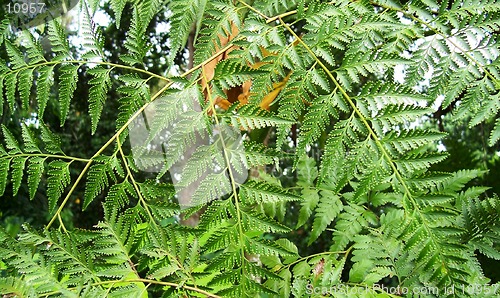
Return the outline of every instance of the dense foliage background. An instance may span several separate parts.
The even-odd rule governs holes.
[[[0,27],[0,73],[2,141],[0,152],[1,231],[0,293],[22,296],[214,296],[248,296],[277,297],[328,296],[341,297],[340,289],[356,289],[347,297],[412,296],[412,291],[429,290],[420,296],[498,296],[499,235],[498,164],[500,65],[498,38],[500,5],[494,1],[243,1],[81,0],[74,12],[34,28],[19,30],[11,26],[6,13]],[[195,145],[193,122],[217,140],[196,150],[189,179],[200,184],[177,193],[171,177],[141,170],[130,146],[127,124],[155,101],[171,100],[166,108],[160,105],[151,130],[161,129],[174,122],[169,113],[180,114],[185,96],[199,99],[201,111],[185,122],[175,122],[183,132],[157,167],[166,169]],[[213,125],[225,125],[239,131],[246,148],[242,153],[213,136]],[[181,197],[200,198],[204,202],[186,210],[177,204]],[[220,155],[222,174],[214,178],[205,172]],[[240,170],[249,174],[243,183],[233,177]]]

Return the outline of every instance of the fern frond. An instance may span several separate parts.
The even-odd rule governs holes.
[[[33,199],[38,189],[42,176],[44,169],[44,165],[45,159],[41,157],[30,157],[27,171],[28,177],[28,184],[30,199]]]
[[[17,195],[23,177],[25,165],[28,158],[29,157],[14,157],[11,162],[12,175],[12,179],[13,195]]]
[[[22,297],[37,297],[36,291],[33,286],[32,286],[21,278],[9,277],[0,278],[0,293],[4,295],[12,295]]]
[[[269,232],[280,233],[285,233],[290,231],[290,229],[284,225],[281,224],[270,218],[265,215],[249,211],[247,212],[243,211],[242,213],[244,216],[242,220],[244,224],[243,224],[245,231],[256,230]]]
[[[260,107],[248,104],[238,109],[238,110],[235,114],[230,116],[232,125],[236,127],[242,126],[245,130],[262,128],[272,126],[290,125],[293,123],[291,121],[280,118],[267,111],[260,108]]]
[[[50,94],[50,89],[54,82],[53,76],[54,66],[44,66],[38,69],[38,75],[36,87],[37,99],[38,108],[38,112],[41,118],[43,117],[49,98]]]
[[[207,209],[203,214],[200,221],[200,225],[205,228],[212,228],[219,223],[229,220],[230,214],[234,214],[235,208],[231,201],[227,199],[225,200],[218,200],[214,201],[209,205]]]
[[[86,2],[82,1],[80,10],[83,14],[82,21],[81,35],[84,39],[83,44],[87,52],[81,56],[85,59],[100,58],[104,56],[103,48],[104,44],[104,40],[100,29],[92,19],[91,14],[93,12],[91,6]],[[123,2],[120,0],[112,1],[112,4],[118,2]],[[119,19],[117,19],[117,27],[119,27]]]
[[[109,178],[116,181],[116,177],[114,171],[116,163],[116,156],[111,157],[101,156],[96,160],[97,163],[91,166],[87,175],[87,180],[84,198],[83,208],[85,209],[104,189],[108,187],[109,183]]]
[[[8,266],[9,269],[14,269],[16,272],[24,277],[21,284],[7,284],[7,291],[2,290],[2,294],[9,294],[18,291],[23,291],[23,281],[32,289],[28,293],[35,291],[35,295],[30,297],[37,297],[41,294],[51,292],[59,292],[64,294],[69,297],[77,297],[77,295],[67,290],[66,282],[59,280],[53,273],[53,265],[47,257],[42,254],[37,257],[33,254],[32,250],[25,246],[26,242],[20,242],[15,240],[6,234],[3,229],[0,232],[0,238],[1,242],[0,249],[0,254],[4,263]]]
[[[329,191],[322,191],[319,200],[315,209],[315,215],[312,232],[308,241],[309,245],[314,242],[327,227],[339,214],[343,209],[343,205],[341,200],[339,196]]]
[[[119,28],[120,28],[121,22],[121,17],[126,4],[130,1],[128,0],[111,0],[110,3],[112,10],[113,10],[116,21],[116,27]]]
[[[500,259],[500,252],[496,246],[498,243],[500,234],[500,230],[495,226],[499,219],[499,213],[500,206],[498,198],[494,197],[483,200],[473,199],[466,202],[462,208],[462,213],[458,220],[465,229],[465,231],[461,238],[463,242],[468,243],[475,249],[477,249],[482,253],[490,258],[498,260]]]
[[[93,135],[97,128],[97,127],[107,95],[107,92],[111,85],[111,81],[109,75],[111,70],[100,67],[96,67],[86,72],[94,77],[88,81],[91,86],[89,93],[89,113],[91,117],[91,124],[92,126],[91,131]]]
[[[126,40],[124,46],[130,53],[120,56],[120,59],[124,62],[132,66],[137,64],[141,65],[144,57],[150,47],[146,34],[145,35],[146,31],[149,20],[143,20],[141,19],[139,7],[135,7],[132,14],[132,19],[130,27],[128,31]]]
[[[238,27],[241,27],[242,22],[237,7],[231,2],[208,1],[205,10],[206,16],[204,17],[200,26],[201,30],[197,42],[197,49],[195,53],[194,60],[195,64],[200,64],[214,54],[217,50],[221,48],[221,38],[228,38],[233,31],[232,28],[232,24],[234,24]]]
[[[14,107],[16,102],[16,98],[15,93],[16,95],[17,78],[18,72],[11,72],[5,75],[5,91],[6,99],[8,103],[11,110],[14,110]]]
[[[360,77],[367,76],[370,74],[377,74],[379,75],[385,73],[387,69],[395,67],[397,65],[404,65],[408,63],[407,61],[397,56],[382,53],[378,54],[374,54],[367,52],[362,52],[360,51],[346,56],[343,61],[341,66],[336,71],[337,78],[342,85],[347,90],[352,90],[353,83],[360,83]]]
[[[61,126],[63,126],[67,117],[70,107],[70,103],[77,86],[78,76],[78,70],[80,66],[76,65],[67,64],[60,67],[59,88],[59,115]]]
[[[119,77],[125,84],[125,86],[120,86],[116,91],[123,96],[119,100],[119,110],[117,119],[116,124],[117,130],[122,127],[139,108],[144,104],[149,101],[150,97],[149,87],[146,80],[142,80],[137,76],[133,76],[133,80],[129,80],[127,74]]]
[[[338,115],[335,109],[335,103],[333,100],[334,93],[329,95],[316,98],[304,116],[300,129],[297,148],[298,156],[305,153],[306,146],[311,145],[319,138],[321,134],[326,128],[326,126],[330,124],[331,118],[336,119]]]
[[[109,190],[105,200],[106,204],[117,206],[123,209],[129,202],[129,198],[136,195],[136,192],[132,185],[128,181],[124,181],[124,182],[117,184],[112,185]],[[118,208],[114,208],[117,210],[114,212],[118,212]],[[117,216],[111,216],[113,218]],[[106,175],[108,173],[103,173]]]
[[[378,282],[385,277],[396,275],[396,270],[394,264],[398,256],[396,253],[400,248],[397,241],[388,241],[388,239],[384,239],[381,234],[373,232],[369,235],[358,235],[354,238],[353,253],[352,261],[354,262],[349,278],[350,282],[371,285]]]
[[[23,150],[25,151],[23,152],[34,153],[39,153],[41,152],[37,144],[37,141],[35,137],[29,128],[24,124],[21,128],[22,128],[22,137],[24,145]]]
[[[9,153],[10,154],[12,155],[22,153],[22,152],[19,145],[17,141],[11,132],[2,123],[2,130],[5,143]]]
[[[201,182],[188,202],[182,202],[190,206],[203,204],[210,201],[221,197],[231,192],[231,185],[227,173],[223,172],[216,174],[208,174]]]
[[[26,231],[18,237],[21,242],[35,244],[39,249],[40,253],[52,263],[57,266],[61,273],[70,277],[66,285],[74,286],[80,283],[97,282],[101,280],[95,273],[93,269],[93,265],[90,261],[86,251],[81,249],[78,245],[78,241],[71,235],[67,235],[57,231],[46,232],[45,234],[40,234],[30,227],[25,227]]]
[[[30,97],[33,80],[33,69],[26,69],[19,72],[18,77],[19,82],[18,83],[18,90],[21,100],[23,109],[27,110],[30,104]]]
[[[54,154],[64,154],[61,148],[61,141],[60,137],[51,131],[48,126],[44,125],[39,126],[41,127],[41,138],[44,144],[44,149],[48,152]]]
[[[47,182],[47,194],[49,205],[49,209],[50,213],[54,212],[57,205],[57,201],[61,196],[65,189],[71,181],[70,175],[69,168],[70,163],[65,162],[60,160],[56,160],[49,163],[47,173],[48,177]]]
[[[269,148],[257,143],[251,142],[244,142],[245,153],[249,166],[257,166],[270,164],[278,162],[278,158],[282,155],[272,148]]]
[[[5,191],[8,180],[8,176],[10,165],[11,159],[9,158],[4,158],[3,155],[1,159],[0,157],[0,195],[3,195]]]
[[[333,237],[333,242],[330,248],[330,251],[340,251],[344,250],[351,241],[353,241],[354,237],[360,233],[370,222],[374,224],[377,222],[375,214],[369,210],[365,210],[361,207],[353,204],[348,205],[344,206],[344,211],[339,216],[334,228]]]
[[[287,256],[294,255],[294,253],[276,243],[270,241],[265,239],[254,238],[246,237],[245,242],[246,250],[250,253],[262,255],[270,255]]]
[[[10,42],[10,41],[7,40],[4,42],[6,51],[8,55],[11,68],[15,70],[21,68],[25,67],[27,65],[23,54],[18,47],[17,47]]]
[[[214,71],[214,77],[213,79],[215,83],[214,85],[216,93],[225,98],[226,96],[222,90],[227,90],[233,87],[241,85],[246,81],[258,75],[265,73],[264,71],[258,69],[254,69],[248,66],[244,65],[233,59],[229,59],[227,60],[223,60],[218,63]]]
[[[250,205],[258,203],[275,203],[282,202],[297,201],[301,199],[281,188],[267,183],[263,181],[249,180],[244,184],[240,185],[240,194],[244,203]]]
[[[173,2],[170,3],[169,8],[173,13],[171,21],[173,28],[176,28],[175,32],[172,32],[170,37],[171,43],[170,61],[173,61],[175,57],[181,49],[183,49],[186,44],[189,34],[190,34],[194,24],[196,23],[196,29],[198,32],[208,3],[208,0],[189,0],[191,1]]]
[[[52,50],[56,55],[52,60],[63,60],[66,58],[70,57],[70,49],[69,42],[66,35],[65,31],[58,19],[55,19],[48,23],[48,31],[49,35],[48,37],[50,41],[52,46]]]

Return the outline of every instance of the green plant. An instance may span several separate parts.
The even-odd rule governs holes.
[[[475,125],[497,118],[500,86],[498,38],[500,5],[494,1],[347,1],[209,1],[111,0],[117,23],[124,12],[133,14],[120,64],[106,61],[101,30],[91,19],[99,1],[81,0],[83,51],[72,51],[60,20],[14,35],[8,33],[9,20],[2,21],[0,40],[7,56],[0,66],[3,116],[18,110],[35,109],[39,127],[18,121],[9,125],[22,128],[19,136],[2,125],[3,144],[0,148],[0,194],[9,186],[16,197],[25,177],[30,198],[45,188],[51,219],[41,232],[26,225],[16,239],[0,229],[1,293],[23,296],[120,296],[146,297],[150,293],[166,296],[279,296],[338,295],[347,287],[363,297],[411,296],[405,290],[434,289],[427,296],[475,296],[478,292],[461,290],[471,286],[491,292],[496,289],[483,274],[474,251],[498,260],[500,201],[496,196],[485,198],[486,188],[465,186],[483,172],[473,169],[447,173],[428,170],[448,156],[432,148],[445,134],[421,127],[436,102],[446,108],[453,103],[455,119]],[[110,100],[106,92],[116,87],[120,95],[115,134],[92,156],[78,157],[65,155],[60,137],[43,122],[49,104],[57,100],[60,125],[64,126],[83,65],[90,79],[88,103],[92,134],[99,130],[101,114]],[[182,54],[191,33],[195,38],[194,67],[180,76],[152,74],[143,62],[151,45],[146,35],[151,18],[164,9],[171,12],[170,53],[165,55],[171,69],[177,55]],[[215,128],[230,127],[243,135],[245,149],[240,152],[223,137],[193,150],[187,185],[199,180],[199,195],[202,203],[183,210],[177,203],[173,181],[163,176],[194,142],[200,129],[213,137]],[[171,100],[155,107],[158,122],[152,121],[150,131],[159,131],[174,123],[182,134],[170,140],[167,159],[152,158],[139,167],[126,140],[135,119],[149,113],[148,107],[166,97]],[[60,215],[77,188],[85,187],[83,209],[103,195],[104,216],[92,230],[67,229]],[[312,222],[308,243],[312,244],[321,236],[330,238],[329,250],[303,256],[286,235],[293,229],[284,224],[290,204],[300,208],[295,229]],[[263,166],[289,159],[298,176],[284,188],[278,178],[262,171]],[[225,109],[217,105],[225,98],[231,99],[229,90],[251,82],[250,97]],[[201,106],[186,119],[175,122],[186,94]],[[185,216],[202,212],[200,223],[193,228],[177,223],[181,212]],[[236,177],[249,167],[262,172],[241,183]],[[500,139],[500,123],[498,119],[489,139],[490,147]],[[212,156],[222,170],[211,176],[204,171],[212,165]],[[275,91],[269,111],[262,108],[263,98]],[[152,178],[139,170],[158,166],[159,175]],[[50,51],[45,53],[40,41],[46,36],[50,42]],[[84,166],[75,178],[70,171],[78,162]],[[319,160],[310,157],[311,150],[323,150]],[[382,285],[398,288],[398,292],[384,291]],[[299,128],[295,146],[293,138],[297,124]]]

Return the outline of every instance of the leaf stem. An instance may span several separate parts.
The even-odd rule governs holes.
[[[54,61],[48,61],[40,63],[30,65],[9,71],[3,75],[8,75],[14,73],[20,72],[27,69],[40,67],[44,66],[55,65],[66,63],[77,64],[93,64],[109,66],[113,68],[118,68],[125,69],[146,74],[148,76],[157,78],[161,80],[169,82],[170,80],[167,78],[145,70],[129,66],[109,62],[99,61],[74,60],[58,60]]]
[[[154,280],[142,278],[134,278],[132,279],[114,280],[102,281],[90,284],[91,286],[110,285],[114,286],[114,284],[133,283],[142,282],[140,283],[155,284],[169,286],[177,288],[182,288],[202,294],[208,297],[217,298],[223,298],[217,295],[198,288],[182,284]],[[60,291],[54,291],[53,292],[45,293],[39,297],[48,297],[60,293]],[[75,290],[79,289],[75,287],[74,288],[70,288],[67,290]]]
[[[64,159],[74,161],[85,162],[89,162],[90,160],[88,159],[80,158],[69,156],[63,155],[43,154],[44,153],[30,154],[25,153],[23,154],[7,155],[0,157],[0,159],[9,159],[19,157],[42,157],[47,158]]]

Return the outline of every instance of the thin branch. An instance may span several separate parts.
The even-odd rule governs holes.
[[[135,278],[133,279],[114,280],[104,281],[98,282],[90,284],[90,286],[111,285],[111,289],[115,284],[132,283],[136,283],[138,282],[150,284],[155,284],[174,287],[177,288],[182,288],[202,294],[208,297],[217,298],[222,298],[222,297],[204,290],[194,287],[182,284],[154,280],[142,278]],[[60,293],[60,291],[53,291],[39,296],[42,297],[48,297]],[[72,288],[68,288],[68,290],[76,290],[80,288],[74,287]]]
[[[125,69],[146,74],[148,76],[157,78],[161,80],[169,82],[170,80],[167,78],[145,70],[133,67],[109,62],[99,61],[74,60],[73,60],[60,60],[56,61],[50,61],[29,65],[11,71],[4,74],[7,75],[13,73],[17,73],[27,69],[35,68],[44,66],[55,65],[66,63],[83,65],[84,64],[92,64],[109,66],[113,68],[118,68]]]
[[[58,155],[38,153],[36,154],[23,154],[7,155],[0,157],[0,159],[9,159],[19,157],[42,157],[47,158],[64,159],[74,161],[84,162],[88,162],[91,160],[87,159],[74,157],[70,156],[62,155]]]

